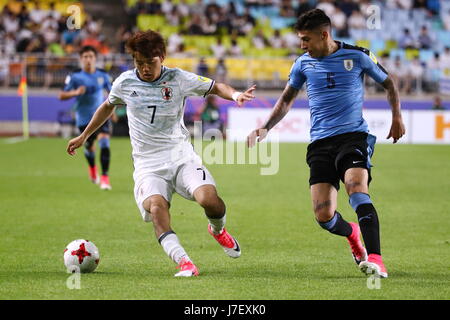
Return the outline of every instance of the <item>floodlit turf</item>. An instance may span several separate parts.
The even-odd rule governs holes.
[[[185,248],[201,271],[198,278],[174,278],[175,266],[164,253],[154,237],[152,225],[143,223],[134,201],[130,147],[128,139],[112,139],[111,191],[102,191],[88,181],[85,161],[82,151],[72,158],[65,153],[66,141],[61,139],[36,139],[12,144],[0,139],[0,299],[313,299],[450,299],[450,222],[448,218],[450,202],[450,146],[376,145],[371,195],[380,216],[383,254],[390,278],[382,280],[380,289],[368,289],[367,279],[354,265],[346,240],[323,231],[315,222],[311,209],[308,184],[308,170],[304,160],[306,144],[282,144],[280,148],[280,169],[278,175],[262,176],[258,165],[209,165],[221,195],[227,205],[227,228],[240,241],[242,256],[238,259],[228,258],[207,231],[207,222],[201,209],[194,203],[175,195],[171,210],[173,226]],[[69,290],[66,286],[67,275],[62,260],[64,247],[71,241],[79,238],[89,239],[99,247],[101,258],[100,265],[94,273],[81,275],[81,290]],[[348,221],[357,220],[341,189],[338,209]]]

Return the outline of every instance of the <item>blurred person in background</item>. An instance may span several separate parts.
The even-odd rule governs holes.
[[[56,9],[56,3],[54,2],[50,2],[49,6],[48,15],[49,16],[56,20],[59,20],[61,16],[61,13],[57,10]]]
[[[296,15],[297,17],[306,12],[312,9],[312,7],[309,0],[300,0],[298,5],[296,9]]]
[[[6,33],[17,33],[19,30],[20,25],[20,21],[15,13],[14,13],[6,6],[1,14],[1,18],[0,21],[2,21],[3,29],[4,29]]]
[[[213,129],[219,130],[222,134],[224,129],[223,122],[221,119],[220,109],[217,103],[215,95],[208,95],[206,99],[203,107],[200,112],[200,118],[202,122],[202,130],[204,135],[208,130]]]
[[[442,22],[445,29],[445,30],[450,31],[450,10],[444,13],[442,13]]]
[[[441,70],[450,69],[450,47],[448,46],[446,47],[445,48],[443,53],[442,53],[440,58],[441,62]]]
[[[229,55],[232,57],[242,57],[242,50],[240,46],[238,45],[237,40],[233,39],[231,41],[231,46],[229,50]]]
[[[273,34],[269,39],[270,46],[273,48],[281,48],[285,47],[285,44],[282,37],[281,36],[280,30],[275,30]]]
[[[44,19],[48,16],[49,12],[49,11],[41,9],[41,7],[39,1],[33,1],[33,8],[30,13],[30,18],[32,22],[38,25],[40,25]]]
[[[263,49],[268,46],[270,46],[270,44],[268,40],[264,34],[262,29],[259,29],[252,39],[252,43],[255,48],[258,49]]]
[[[366,19],[362,13],[358,10],[354,10],[348,19],[347,24],[348,22],[348,27],[352,29],[362,29],[366,28],[367,24]]]
[[[337,6],[343,11],[346,16],[346,17],[350,17],[354,11],[359,11],[359,7],[355,0],[343,0],[341,1],[336,1]]]
[[[395,9],[401,9],[410,10],[412,7],[412,0],[386,0],[386,4],[388,8]]]
[[[177,9],[181,17],[188,17],[190,14],[190,7],[186,0],[180,0],[178,4],[177,5]],[[203,9],[203,5],[202,3],[198,3],[193,6],[196,7]],[[200,2],[202,2],[201,0]]]
[[[161,3],[161,12],[167,17],[168,14],[172,12],[173,9],[176,5],[173,4],[172,0],[163,0]]]
[[[222,82],[226,82],[227,80],[227,76],[228,70],[225,64],[225,62],[224,58],[220,58],[217,63],[215,67],[215,77],[216,81]]]
[[[403,49],[414,49],[417,47],[417,43],[415,38],[411,34],[409,29],[405,28],[403,31],[403,34],[399,37],[398,42],[399,47]]]
[[[408,69],[405,65],[400,56],[395,56],[394,61],[387,65],[390,71],[390,74],[397,85],[399,89],[399,91],[403,93],[408,92],[409,92],[410,88],[410,81]]]
[[[6,49],[2,48],[0,50],[0,83],[6,86],[8,84],[9,68],[9,60],[8,55],[5,54],[5,50]]]
[[[167,41],[167,45],[168,53],[170,54],[175,53],[179,51],[180,43],[181,45],[184,41],[182,36],[177,32],[172,32]]]
[[[421,49],[431,49],[433,45],[433,40],[431,36],[428,31],[428,29],[426,26],[422,26],[421,31],[418,37],[418,42],[420,50]]]
[[[173,26],[177,26],[181,25],[182,21],[182,17],[178,10],[178,8],[175,4],[175,6],[173,6],[171,11],[166,14],[166,19],[169,24]]]
[[[157,0],[150,0],[150,2],[147,2],[148,8],[148,13],[151,14],[158,15],[162,14],[161,5],[159,1]]]
[[[344,12],[338,7],[336,7],[333,15],[333,19],[332,24],[333,22],[333,27],[336,31],[337,36],[340,37],[347,37],[348,35],[348,26],[346,26],[350,23],[350,19],[349,18],[347,22],[347,18]],[[358,11],[353,11],[356,12]]]
[[[410,85],[409,89],[410,89],[408,93],[412,91],[416,93],[421,93],[422,89],[424,72],[426,72],[425,71],[420,60],[416,57],[414,58],[413,58],[409,65],[408,70],[410,80]]]
[[[292,1],[290,0],[281,0],[280,9],[280,16],[289,18],[291,17],[295,17],[296,12],[292,5]]]
[[[215,43],[210,46],[210,49],[212,53],[215,58],[220,59],[224,58],[226,55],[228,50],[227,49],[223,43],[221,37],[219,37],[216,39],[216,43]]]
[[[5,55],[11,55],[15,54],[17,49],[18,45],[19,45],[19,41],[16,41],[15,35],[12,33],[7,33],[5,36],[4,40],[3,38],[3,51]],[[32,36],[30,34],[28,39]],[[17,47],[16,46],[17,43]]]
[[[320,9],[320,10],[324,11],[327,16],[332,16],[335,11],[335,8],[334,1],[330,0],[318,0],[318,2],[316,6],[316,9]]]
[[[21,29],[27,27],[31,20],[30,19],[30,14],[26,5],[22,5],[21,8],[21,10],[17,16],[17,17],[19,20],[19,26]]]
[[[93,47],[89,46],[85,46],[79,51],[81,68],[68,75],[66,79],[64,88],[59,94],[59,100],[66,100],[75,98],[76,125],[81,133],[84,131],[91,120],[98,107],[104,100],[103,90],[111,91],[111,80],[109,75],[103,70],[96,67],[97,55],[97,50]],[[100,189],[105,190],[111,190],[111,185],[109,179],[109,171],[111,154],[110,147],[111,122],[109,119],[93,133],[84,143],[84,154],[89,166],[89,177],[92,182],[100,185]],[[97,139],[100,147],[101,176],[98,175],[96,163],[96,148],[95,143]]]
[[[203,29],[203,21],[202,16],[198,15],[193,15],[190,20],[187,27],[187,33],[190,35],[204,35],[205,33]]]
[[[204,57],[201,57],[198,64],[196,68],[196,73],[201,76],[208,77],[210,77],[210,69]]]
[[[432,110],[445,110],[445,108],[442,103],[442,100],[440,96],[435,96],[433,101]]]
[[[442,65],[439,52],[434,52],[433,58],[428,61],[427,64],[427,68],[431,73],[440,72]]]

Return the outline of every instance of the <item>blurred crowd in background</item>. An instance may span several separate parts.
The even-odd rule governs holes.
[[[208,76],[231,80],[239,78],[244,69],[237,69],[236,59],[248,59],[277,58],[285,66],[283,70],[288,70],[294,59],[302,53],[299,48],[299,39],[291,28],[299,15],[313,8],[320,8],[330,16],[333,24],[333,32],[336,39],[371,49],[379,58],[381,62],[398,81],[402,92],[409,93],[435,92],[439,90],[439,78],[450,75],[450,1],[438,0],[384,0],[380,1],[352,0],[333,1],[327,0],[125,0],[120,3],[122,13],[119,24],[116,16],[110,16],[111,21],[96,18],[89,10],[89,2],[57,1],[44,0],[38,1],[0,0],[0,84],[11,85],[10,76],[18,74],[20,54],[34,54],[38,57],[29,63],[36,63],[36,72],[54,71],[52,75],[43,76],[45,86],[58,85],[56,74],[59,68],[50,68],[45,59],[52,57],[60,58],[60,64],[77,67],[77,52],[80,46],[93,45],[104,58],[102,67],[120,72],[130,67],[130,61],[120,56],[125,53],[125,43],[133,32],[150,28],[158,30],[166,37],[169,57],[182,60],[184,67]],[[74,3],[81,9],[82,20],[81,29],[70,28],[67,22],[71,15],[67,10]],[[288,71],[274,76],[272,68],[266,72],[267,77],[278,77],[285,81]],[[241,77],[256,76],[264,73],[247,72]],[[115,26],[113,32],[106,28],[107,24]],[[256,66],[260,68],[271,67],[266,63]],[[106,11],[109,2],[104,2]],[[69,56],[73,60],[63,60]],[[61,74],[68,72],[66,68]]]

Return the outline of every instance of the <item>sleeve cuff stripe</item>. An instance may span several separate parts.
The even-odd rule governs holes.
[[[210,87],[206,92],[203,97],[207,97],[206,96],[211,90],[214,85],[215,81],[216,80],[212,80]]]

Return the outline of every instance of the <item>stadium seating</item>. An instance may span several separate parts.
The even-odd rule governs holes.
[[[178,55],[177,60],[167,59],[166,62],[188,70],[194,71],[198,62],[199,57],[206,57],[209,65],[213,70],[218,60],[213,58],[212,45],[216,43],[218,36],[222,39],[223,45],[227,48],[231,48],[231,39],[235,39],[244,57],[240,58],[227,56],[225,61],[228,71],[228,76],[233,79],[244,80],[250,76],[256,80],[268,81],[279,76],[283,79],[287,79],[293,58],[303,53],[300,49],[272,48],[267,45],[263,48],[255,48],[252,41],[254,36],[260,31],[269,40],[277,29],[283,37],[292,32],[292,26],[297,18],[282,16],[278,1],[271,5],[248,6],[250,14],[256,22],[255,26],[249,31],[245,30],[245,35],[240,32],[231,36],[224,27],[217,27],[219,31],[214,34],[204,35],[192,35],[187,32],[186,27],[190,21],[189,15],[177,25],[170,24],[163,14],[155,14],[143,13],[131,10],[140,0],[126,0],[124,6],[135,20],[135,27],[140,30],[154,29],[158,31],[166,38],[175,33],[179,33],[183,39],[185,51]],[[450,46],[450,31],[444,30],[438,15],[432,18],[425,9],[406,10],[391,8],[381,8],[382,29],[349,29],[347,37],[339,37],[333,32],[335,39],[348,43],[368,48],[378,56],[387,54],[391,60],[398,56],[405,65],[414,58],[418,57],[422,63],[427,64],[434,56],[434,52],[442,52],[446,46]],[[435,41],[432,49],[406,49],[399,48],[399,41],[405,28],[409,29],[413,37],[418,37],[422,26],[426,26]],[[55,59],[70,54],[77,49],[77,45],[62,45],[62,43],[49,43],[45,49],[46,53],[51,53]],[[228,8],[232,3],[238,15],[242,15],[246,10],[246,0],[201,0],[203,6],[214,3],[224,8]],[[84,11],[84,5],[80,2],[69,0],[41,0],[42,8],[47,9],[51,2],[55,2],[58,11],[65,15],[68,6],[76,3]],[[22,2],[32,11],[33,5],[32,1],[23,2],[18,0],[0,0],[0,9],[7,5],[13,10],[19,10]],[[450,1],[440,1],[441,7],[441,13],[450,10]],[[105,67],[114,69],[114,59],[105,61]],[[182,0],[191,6],[198,6],[198,0]],[[298,1],[292,1],[293,9],[298,5]],[[181,0],[172,0],[172,4],[178,4]],[[124,69],[121,64],[117,69]],[[153,0],[145,0],[147,4]],[[157,0],[160,4],[165,0]],[[82,11],[83,17],[87,15]],[[310,3],[318,3],[313,0]]]

